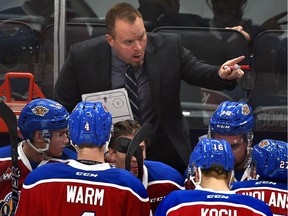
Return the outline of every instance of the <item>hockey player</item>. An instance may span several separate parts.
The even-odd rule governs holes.
[[[253,135],[254,119],[252,113],[251,107],[247,104],[242,102],[241,103],[237,102],[223,101],[219,106],[210,119],[210,123],[208,133],[208,137],[216,139],[224,139],[231,144],[232,151],[235,158],[234,165],[235,176],[235,180],[240,181],[246,180],[250,173],[249,166],[249,161],[250,155],[252,148]]]
[[[283,141],[277,140],[265,139],[253,147],[252,154],[252,169],[251,176],[252,180],[241,182],[236,182],[232,184],[232,189],[237,193],[252,196],[264,201],[268,204],[274,215],[287,215],[288,213],[287,205],[288,201],[287,180],[287,174],[288,176],[287,168],[288,160],[287,162],[288,143]]]
[[[60,163],[51,163],[40,167],[29,174],[24,183],[16,215],[27,215],[31,216],[46,215],[84,215],[96,215],[115,216],[127,215],[148,216],[150,213],[150,207],[147,193],[140,181],[127,171],[122,169],[111,168],[109,164],[104,162],[104,151],[106,142],[109,141],[112,122],[111,114],[107,111],[100,102],[79,102],[71,113],[69,121],[69,129],[71,136],[71,140],[75,145],[77,152],[77,160],[71,160],[68,164]],[[57,194],[50,192],[57,191]]]
[[[18,121],[18,126],[23,137],[23,141],[20,142],[18,146],[18,160],[19,178],[17,183],[18,185],[18,190],[20,191],[23,183],[27,175],[35,168],[48,162],[55,161],[60,161],[64,162],[71,158],[76,158],[76,152],[66,147],[69,143],[68,132],[68,122],[69,114],[65,108],[60,104],[52,100],[42,98],[33,100],[26,105],[21,112]],[[8,214],[12,212],[13,205],[11,192],[12,188],[12,170],[11,145],[0,148],[0,215]]]
[[[150,201],[151,209],[154,213],[159,204],[167,194],[174,190],[179,190],[184,189],[183,179],[180,173],[175,169],[161,162],[146,160],[144,160],[143,173],[140,179],[147,190]],[[115,123],[113,127],[113,135],[109,144],[109,151],[110,161],[115,164],[115,167],[125,169],[125,159],[129,143],[136,133],[140,130],[141,126],[137,121],[129,120],[126,120]],[[132,157],[131,162],[131,167],[130,172],[139,178],[139,172],[137,160],[135,157]],[[143,152],[143,160],[146,156],[146,148],[148,140],[146,140],[139,144]],[[129,142],[119,142],[120,138],[126,138]]]
[[[192,153],[192,160],[189,164],[191,170],[193,170],[193,176],[191,176],[191,180],[196,186],[195,190],[182,190],[174,191],[165,197],[156,210],[155,216],[174,216],[179,215],[184,216],[189,215],[199,216],[212,215],[255,216],[272,215],[271,211],[265,202],[252,197],[234,193],[228,189],[233,178],[234,158],[230,144],[224,140],[220,140],[204,138],[198,142]]]

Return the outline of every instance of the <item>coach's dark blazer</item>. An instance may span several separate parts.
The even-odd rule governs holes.
[[[144,62],[148,76],[154,106],[163,128],[181,157],[183,162],[187,164],[191,150],[188,133],[188,126],[182,114],[180,100],[180,79],[185,80],[187,83],[215,90],[232,89],[236,87],[236,81],[223,81],[218,76],[218,67],[205,64],[196,59],[191,52],[186,49],[182,48],[180,37],[176,34],[148,33],[148,39]],[[71,48],[70,53],[66,62],[62,68],[54,89],[54,99],[64,105],[70,112],[81,99],[82,94],[102,91],[111,89],[111,52],[110,45],[106,42],[104,37],[99,37],[75,44]]]

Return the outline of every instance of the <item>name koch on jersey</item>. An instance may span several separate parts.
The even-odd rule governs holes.
[[[193,213],[193,215],[198,216],[241,216],[245,215],[254,216],[262,216],[267,215],[260,211],[250,208],[244,205],[238,204],[224,203],[218,202],[208,203],[200,202],[197,202],[193,203],[189,203],[181,205],[176,206],[172,208],[167,212],[167,216],[182,215],[192,215],[189,213]],[[181,214],[177,213],[180,209],[181,210]],[[185,212],[184,214],[182,213]]]
[[[244,216],[242,215],[257,216],[272,215],[272,213],[268,206],[262,201],[252,197],[234,193],[229,191],[225,192],[218,192],[207,189],[194,189],[196,190],[174,191],[165,197],[158,207],[156,211],[155,216],[174,216],[178,215],[187,216],[193,215],[194,216]]]

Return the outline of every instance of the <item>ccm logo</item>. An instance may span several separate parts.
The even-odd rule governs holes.
[[[150,203],[160,202],[166,197],[164,196],[160,197],[150,199]]]

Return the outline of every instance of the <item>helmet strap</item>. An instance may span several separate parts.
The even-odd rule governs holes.
[[[231,188],[231,185],[234,180],[234,170],[231,170],[230,175],[230,177],[228,183],[228,188],[232,189]]]
[[[70,145],[74,148],[77,153],[78,151],[78,146],[71,141],[73,140],[70,140]]]
[[[238,170],[236,168],[242,167],[243,165],[244,164],[244,169],[248,167],[249,165],[250,167],[251,161],[250,154],[253,148],[251,146],[251,141],[250,143],[249,139],[247,139],[247,144],[245,145],[247,145],[245,149],[245,157],[243,157],[243,159],[236,165],[234,165],[234,170]],[[244,163],[245,162],[245,165]]]
[[[49,148],[49,144],[45,142],[46,143],[46,147],[43,149],[39,149],[34,146],[28,138],[27,140],[25,140],[28,145],[34,150],[38,153],[46,160],[50,159],[51,157],[46,154],[45,151],[47,151]]]
[[[246,159],[246,163],[244,167],[244,168],[251,167],[252,160],[251,153],[253,149],[253,148],[249,146],[249,143],[246,149],[246,156],[245,161]]]
[[[202,174],[201,169],[199,166],[198,168],[194,167],[194,169],[197,169],[198,173],[198,179],[199,179],[196,183],[195,179],[196,171],[194,171],[194,175],[190,175],[190,179],[193,184],[194,184],[195,188],[198,188],[202,186],[200,186],[202,179]]]
[[[247,132],[247,136],[246,134],[248,144],[247,148],[252,146],[252,142],[253,142],[254,135],[252,131]]]
[[[250,170],[250,174],[247,179],[250,180],[257,180],[259,179],[259,175],[257,173],[257,162],[252,160],[251,158]]]
[[[210,124],[208,127],[207,138],[211,139],[212,138],[212,134],[211,127]]]
[[[27,139],[25,140],[26,142],[31,148],[37,152],[46,160],[50,159],[51,157],[46,154],[45,152],[49,150],[49,146],[51,141],[50,136],[51,138],[50,132],[47,130],[43,130],[42,133],[43,140],[45,144],[45,148],[40,148],[42,149],[37,148],[31,143],[30,139]]]

